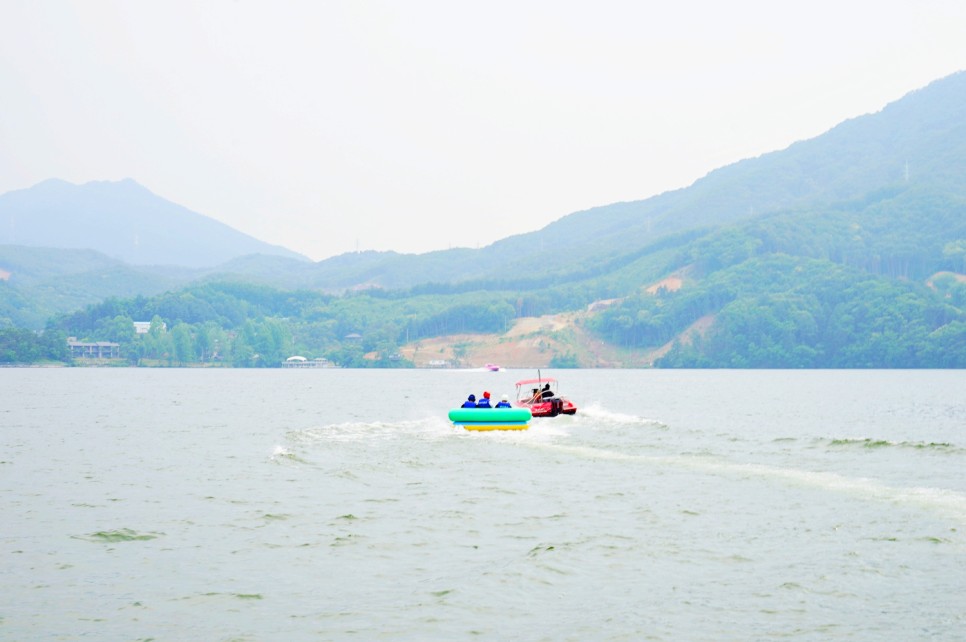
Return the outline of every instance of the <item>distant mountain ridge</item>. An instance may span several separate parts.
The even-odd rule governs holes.
[[[428,282],[459,283],[474,280],[515,280],[532,275],[554,274],[565,281],[571,274],[628,257],[653,244],[666,242],[676,235],[686,235],[779,212],[826,207],[866,197],[881,190],[936,190],[950,197],[966,197],[966,72],[958,72],[911,92],[876,112],[847,120],[822,135],[712,171],[688,187],[663,193],[644,200],[615,203],[571,213],[539,230],[502,239],[482,248],[444,250],[415,255],[381,252],[348,253],[307,266],[293,266],[290,277],[301,286],[332,291],[353,287],[411,288]]]
[[[49,180],[29,189],[0,195],[0,244],[94,249],[133,265],[158,264],[213,269],[221,276],[235,275],[283,287],[311,288],[332,292],[363,288],[405,289],[429,282],[457,283],[475,280],[511,280],[530,275],[551,273],[563,278],[575,271],[628,255],[670,236],[748,220],[768,213],[831,206],[885,189],[938,189],[949,196],[966,197],[966,72],[958,72],[911,92],[876,113],[855,117],[812,139],[714,170],[688,187],[636,201],[615,203],[569,214],[539,230],[502,239],[480,249],[450,249],[415,255],[392,252],[346,253],[314,264],[294,252],[258,241],[220,223],[162,199],[131,180],[74,185],[58,180]]]
[[[201,281],[242,281],[288,290],[313,290],[333,294],[362,290],[395,290],[392,296],[511,290],[560,302],[562,287],[583,292],[576,300],[621,298],[645,282],[656,281],[692,263],[709,265],[724,260],[714,253],[743,254],[725,241],[734,234],[747,239],[748,224],[771,229],[779,219],[786,223],[782,230],[747,242],[776,251],[826,258],[873,270],[887,262],[913,266],[890,275],[919,278],[921,270],[931,266],[962,272],[954,263],[940,265],[945,254],[955,255],[963,236],[958,227],[966,197],[966,72],[959,72],[908,94],[875,113],[853,118],[814,138],[717,169],[689,186],[639,201],[616,203],[573,213],[537,231],[505,238],[480,249],[459,248],[415,255],[392,252],[352,252],[314,263],[292,252],[264,244],[156,196],[133,181],[75,186],[58,179],[0,196],[0,293],[24,303],[4,307],[0,295],[0,326],[5,316],[17,323],[33,305],[30,324],[35,327],[45,314],[71,311],[70,305],[139,292],[147,295]],[[100,259],[81,253],[58,256],[59,250],[23,253],[25,229],[32,229],[37,245],[64,247],[84,236],[83,224],[93,213],[112,222],[113,241],[94,248],[127,263],[106,267]],[[118,251],[134,238],[131,220],[139,220],[140,230],[163,229],[153,238],[167,253],[146,258],[144,238],[138,236],[137,265]],[[219,254],[212,239],[227,233],[236,241]],[[176,254],[189,248],[204,255],[191,261]],[[52,207],[67,201],[63,194],[73,195],[73,207]],[[818,228],[823,228],[821,242],[814,240]],[[883,234],[892,234],[887,245],[882,245]],[[915,239],[922,247],[908,247]]]
[[[215,220],[159,197],[130,178],[115,182],[98,181],[77,185],[58,179],[49,179],[29,188],[0,195],[0,244],[69,249],[92,249],[132,265],[169,265],[196,268],[212,267],[243,256],[253,254],[277,255],[294,259],[309,260],[294,252],[256,239]]]
[[[368,284],[392,288],[409,287],[425,282],[427,273],[434,274],[433,280],[448,282],[482,278],[497,279],[549,271],[564,275],[579,266],[633,252],[668,235],[742,222],[768,213],[829,206],[861,198],[883,189],[932,189],[954,197],[966,197],[966,72],[958,72],[911,92],[877,112],[850,119],[819,136],[714,170],[690,186],[638,201],[615,203],[569,214],[537,231],[513,236],[476,250],[449,250],[414,256],[385,253],[376,261],[373,256],[345,255],[337,272],[325,260],[316,265],[316,287],[334,285],[334,276],[352,268],[352,256],[365,265]]]

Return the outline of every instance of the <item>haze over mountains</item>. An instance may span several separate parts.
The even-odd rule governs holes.
[[[161,198],[129,179],[117,182],[96,182],[78,186],[54,178],[31,188],[0,195],[0,245],[93,249],[132,265],[168,265],[236,273],[290,287],[309,287],[330,290],[357,287],[410,287],[426,281],[505,278],[547,271],[566,273],[582,263],[629,252],[670,234],[735,222],[778,211],[823,206],[858,198],[883,187],[941,188],[949,196],[966,195],[966,72],[960,72],[913,92],[876,113],[845,121],[822,136],[715,170],[691,186],[639,201],[612,204],[573,213],[538,231],[503,239],[481,249],[456,249],[413,255],[382,252],[350,253],[312,264],[292,250],[266,244],[216,221]]]
[[[243,255],[259,253],[308,260],[295,252],[257,240],[215,220],[161,198],[131,179],[114,182],[100,181],[77,185],[58,179],[50,179],[28,189],[13,191],[0,196],[0,244],[56,248],[91,249],[133,265],[167,265],[197,268],[212,267]]]
[[[571,214],[538,231],[502,239],[480,249],[456,249],[413,255],[384,252],[347,253],[315,264],[281,248],[273,248],[157,197],[132,181],[73,186],[57,180],[0,196],[0,278],[10,305],[0,306],[0,319],[37,328],[45,317],[111,296],[149,295],[201,281],[248,281],[284,290],[309,289],[329,293],[394,290],[397,297],[430,294],[441,297],[477,291],[501,294],[518,316],[582,309],[597,299],[627,300],[625,312],[606,312],[600,330],[618,344],[669,341],[702,316],[736,319],[723,313],[744,307],[744,314],[787,314],[753,307],[794,301],[822,332],[798,336],[814,354],[826,354],[832,339],[821,334],[840,321],[840,306],[861,303],[863,297],[879,297],[880,315],[906,284],[918,284],[921,341],[944,326],[947,338],[965,333],[955,288],[937,302],[926,302],[936,272],[966,273],[966,73],[960,72],[909,94],[878,112],[846,121],[821,136],[715,170],[691,186],[639,201],[611,204]],[[686,284],[672,316],[670,300],[659,305],[636,299],[647,287],[673,275]],[[839,267],[847,269],[853,300],[833,302]],[[889,296],[877,295],[861,274],[893,280]],[[104,253],[32,248],[24,246],[70,247],[71,242]],[[25,226],[24,221],[45,217],[45,225]],[[774,269],[770,283],[753,276]],[[441,334],[453,329],[441,320],[434,325]],[[897,330],[912,317],[897,315]],[[653,318],[664,315],[659,332]],[[851,332],[858,342],[864,327]],[[778,282],[785,290],[770,290]]]

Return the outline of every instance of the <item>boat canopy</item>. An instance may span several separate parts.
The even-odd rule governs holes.
[[[550,396],[558,396],[558,383],[556,379],[548,377],[521,380],[516,383],[517,401],[529,403],[533,401],[535,393],[540,396],[548,395],[547,389]]]
[[[537,379],[538,378],[522,380],[516,382],[515,386],[526,386],[536,384],[557,384],[557,379],[549,377],[546,377]]]

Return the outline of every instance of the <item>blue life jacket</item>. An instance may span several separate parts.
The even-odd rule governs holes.
[[[507,401],[502,401],[502,400],[494,407],[499,408],[512,408],[511,404]]]
[[[491,408],[490,401],[486,398],[481,398],[477,403],[476,407],[479,408]]]
[[[471,401],[467,400],[462,404],[461,408],[475,408],[477,407],[475,403]]]

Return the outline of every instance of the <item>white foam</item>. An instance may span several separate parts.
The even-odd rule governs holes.
[[[639,416],[615,412],[604,408],[598,401],[581,407],[575,417],[587,418],[613,425],[634,425],[663,426],[662,422],[652,419]]]
[[[831,472],[820,472],[789,468],[782,468],[757,464],[732,464],[717,462],[708,468],[715,468],[764,477],[779,478],[840,493],[844,493],[863,498],[909,504],[938,509],[961,522],[966,523],[966,494],[948,489],[916,487],[905,488],[890,486],[869,478],[854,478]]]
[[[386,422],[382,421],[360,422],[345,422],[323,425],[290,432],[287,436],[294,441],[301,442],[336,441],[342,442],[393,439],[405,436],[414,437],[440,435],[450,432],[452,424],[446,420],[438,417],[430,417],[424,419]]]
[[[906,488],[890,486],[873,479],[847,476],[832,472],[815,471],[758,464],[737,463],[706,457],[682,456],[659,456],[635,454],[587,446],[576,446],[556,444],[542,444],[541,446],[585,459],[620,461],[636,461],[701,471],[706,473],[731,477],[756,477],[781,480],[798,485],[815,487],[833,492],[870,500],[891,502],[920,507],[937,511],[961,523],[966,524],[966,493],[941,488],[915,487]]]

